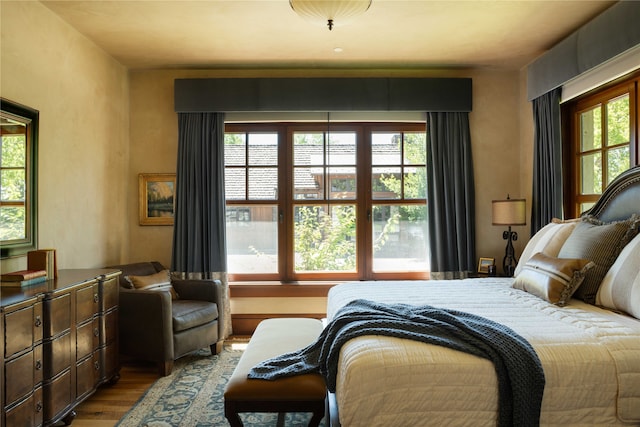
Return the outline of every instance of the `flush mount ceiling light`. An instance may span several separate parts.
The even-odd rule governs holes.
[[[326,23],[330,31],[336,24],[341,25],[354,17],[362,14],[368,10],[373,0],[289,0],[290,5],[293,10],[302,17]]]

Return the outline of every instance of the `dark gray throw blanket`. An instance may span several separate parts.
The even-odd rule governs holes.
[[[341,308],[323,331],[317,341],[303,349],[276,357],[260,363],[251,369],[248,378],[273,380],[283,377],[308,373],[320,373],[325,379],[329,391],[335,392],[338,363],[341,346],[352,338],[367,335],[389,336],[414,340],[447,347],[491,360],[494,364],[498,381],[499,403],[498,426],[538,426],[545,382],[543,368],[534,349],[525,339],[506,326],[473,314],[428,306],[413,306],[405,304],[383,304],[360,299],[353,301]]]

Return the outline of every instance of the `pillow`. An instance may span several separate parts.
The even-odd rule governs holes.
[[[573,230],[579,220],[572,220],[564,221],[554,218],[551,222],[538,231],[527,243],[514,272],[515,277],[519,274],[523,267],[532,256],[539,252],[543,253],[549,256],[556,257],[564,243]]]
[[[601,306],[618,311],[622,311],[635,317],[640,319],[640,235],[637,235],[622,251],[603,279],[602,283],[596,296],[596,303]]]
[[[166,291],[171,293],[172,300],[178,299],[178,295],[171,284],[170,279],[170,271],[166,269],[151,275],[141,276],[129,275],[124,278],[131,284],[133,288],[139,290],[162,291]]]
[[[564,306],[583,280],[587,271],[594,267],[595,263],[584,259],[565,259],[548,256],[542,253],[537,253],[532,256],[523,267],[521,272],[516,277],[512,287],[521,290],[525,291],[554,304]]]
[[[589,271],[582,284],[575,294],[576,298],[581,299],[588,303],[595,304],[595,299],[600,285],[607,272],[627,243],[637,234],[640,223],[640,218],[635,213],[629,219],[610,223],[604,223],[594,217],[586,216],[576,226],[560,250],[558,257],[563,258],[571,258],[588,259],[594,262],[595,266]]]

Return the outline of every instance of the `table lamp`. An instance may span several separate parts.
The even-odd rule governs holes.
[[[503,259],[503,271],[505,276],[509,277],[513,276],[517,260],[514,252],[513,241],[517,240],[517,232],[511,230],[511,226],[520,225],[526,225],[526,206],[525,199],[510,199],[509,194],[505,200],[492,200],[492,225],[504,225],[508,226],[508,231],[503,231],[503,239],[507,240],[507,245],[505,251],[505,255]]]

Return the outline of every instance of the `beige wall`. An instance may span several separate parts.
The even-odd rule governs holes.
[[[126,176],[129,159],[129,128],[128,75],[126,69],[38,2],[30,1],[4,1],[0,2],[1,28],[1,68],[0,93],[3,98],[37,109],[40,113],[39,152],[39,191],[38,206],[39,247],[57,248],[59,268],[100,267],[127,257],[129,221],[122,221],[126,217],[128,184]],[[26,267],[25,256],[1,262],[2,272]]]
[[[530,204],[532,131],[530,105],[525,99],[526,73],[483,70],[422,71],[418,70],[170,70],[128,71],[37,2],[12,2],[2,0],[1,96],[40,110],[39,246],[57,248],[61,268],[97,267],[114,263],[157,260],[168,266],[171,260],[172,226],[139,226],[138,221],[138,173],[174,173],[176,169],[177,135],[177,118],[173,108],[173,83],[175,78],[190,77],[431,77],[436,76],[471,77],[473,81],[473,111],[470,116],[476,187],[477,256],[495,257],[500,264],[504,252],[503,229],[491,225],[491,200],[507,196],[525,197]],[[260,302],[249,299],[234,303],[234,312],[260,312]],[[268,312],[299,311],[300,301],[288,308],[279,301],[262,310]],[[2,261],[2,271],[24,268],[24,258]],[[517,227],[522,238],[516,243],[519,252],[528,237],[528,227]],[[323,306],[323,301],[309,299],[315,313]]]

